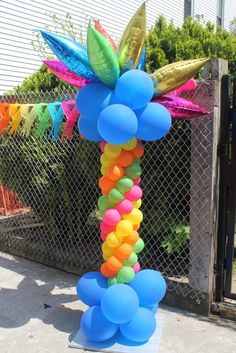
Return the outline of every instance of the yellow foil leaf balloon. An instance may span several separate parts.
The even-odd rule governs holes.
[[[9,135],[11,135],[16,134],[17,130],[19,127],[22,119],[21,110],[21,104],[11,104],[9,110],[9,114],[11,117],[12,118],[11,123],[9,127]]]
[[[195,59],[176,62],[167,65],[157,70],[152,74],[150,76],[154,83],[154,96],[160,96],[165,94],[181,86],[185,83],[197,73],[209,60],[209,58],[201,58],[199,59]]]
[[[131,19],[126,28],[122,36],[118,48],[118,52],[117,50],[120,65],[121,73],[125,73],[124,72],[134,68],[138,65],[139,60],[144,46],[146,33],[146,3],[144,2],[137,11]]]
[[[105,37],[95,29],[89,23],[87,35],[87,46],[89,59],[93,70],[96,74],[100,81],[110,88],[114,88],[118,79],[120,74],[119,63],[118,59],[111,45]]]

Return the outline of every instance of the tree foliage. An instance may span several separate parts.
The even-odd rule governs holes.
[[[148,72],[152,72],[161,67],[169,63],[176,61],[204,57],[228,59],[229,63],[229,70],[232,75],[236,76],[236,39],[234,35],[219,27],[216,30],[213,24],[209,22],[205,22],[199,16],[195,21],[190,17],[186,19],[182,27],[178,27],[174,26],[173,22],[167,23],[163,16],[160,16],[156,22],[155,26],[151,28],[147,36],[147,49],[146,68]]]

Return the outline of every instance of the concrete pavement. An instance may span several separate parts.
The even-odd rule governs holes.
[[[73,337],[79,328],[79,323],[82,312],[87,308],[77,298],[75,291],[76,276],[24,259],[6,254],[0,252],[0,353],[71,353],[77,351],[67,347],[68,343]],[[224,321],[214,318],[209,319],[186,312],[163,306],[160,310],[161,315],[165,316],[163,332],[158,353],[236,353],[236,323]]]

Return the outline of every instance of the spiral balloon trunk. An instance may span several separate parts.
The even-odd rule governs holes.
[[[108,286],[119,283],[128,283],[134,279],[136,273],[141,269],[138,260],[138,254],[144,249],[144,242],[140,237],[138,232],[143,219],[143,215],[140,209],[141,205],[142,190],[139,185],[141,173],[140,160],[144,153],[144,148],[142,142],[134,138],[127,143],[120,145],[116,145],[105,142],[101,142],[101,170],[102,176],[99,181],[99,185],[101,190],[102,195],[98,201],[99,210],[102,221],[100,225],[101,237],[103,241],[102,250],[104,262],[101,267],[101,272],[108,280]]]

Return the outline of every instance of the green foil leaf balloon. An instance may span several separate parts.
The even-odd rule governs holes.
[[[121,38],[118,48],[118,56],[120,65],[121,73],[125,73],[124,72],[137,67],[145,43],[146,29],[146,3],[144,2],[137,11],[131,19],[126,28]]]
[[[89,23],[87,35],[87,46],[89,59],[94,72],[95,72],[100,81],[110,88],[114,88],[118,79],[120,74],[119,63],[118,59],[111,45],[105,37],[95,29]]]

